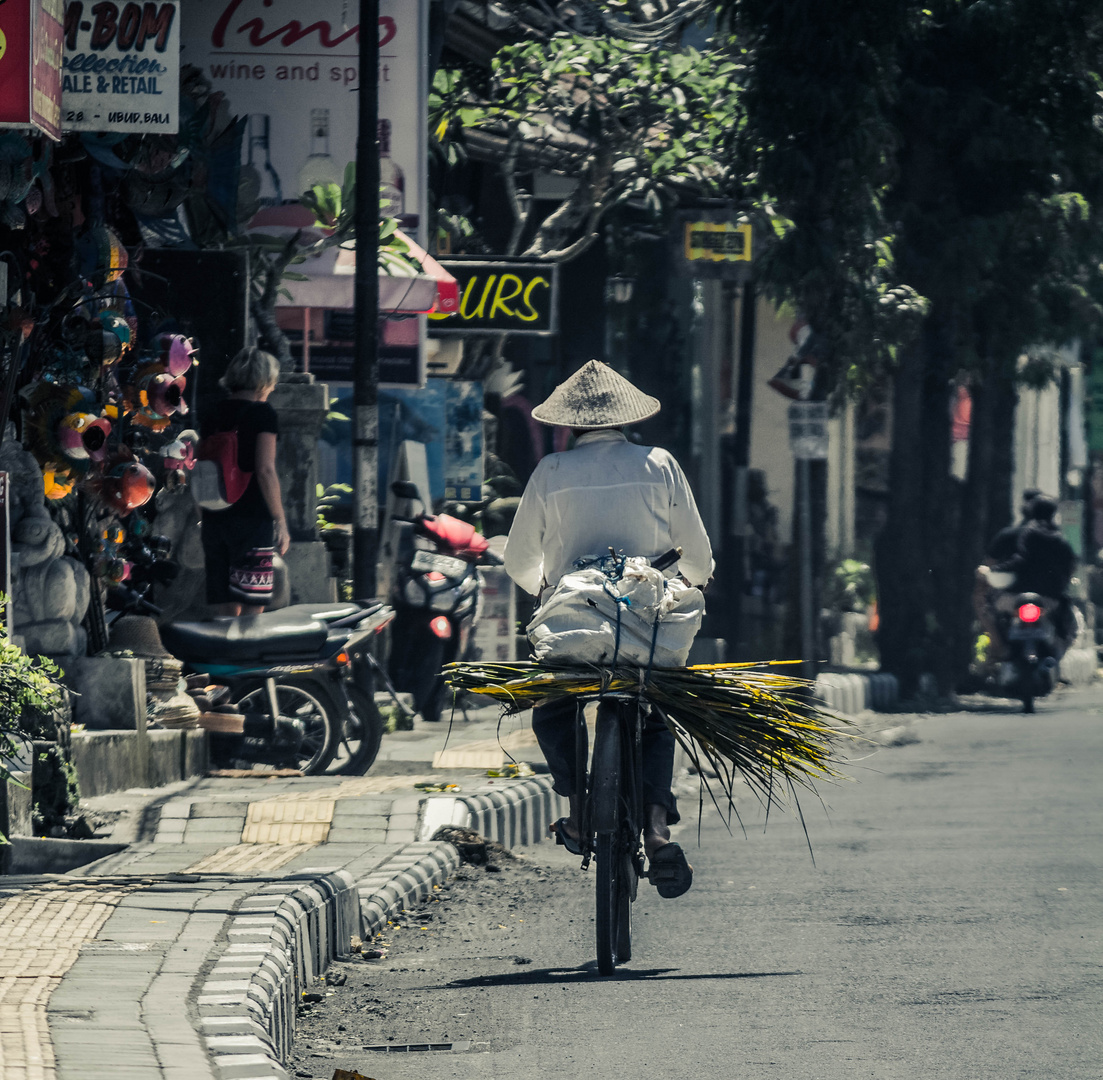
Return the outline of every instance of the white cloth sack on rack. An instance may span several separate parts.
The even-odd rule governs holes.
[[[666,578],[643,558],[627,558],[621,580],[613,582],[596,566],[566,573],[534,614],[526,630],[539,661],[580,661],[598,664],[622,663],[646,666],[650,662],[657,667],[684,667],[692,642],[701,625],[704,611],[704,598],[700,589],[688,586],[679,578]],[[617,609],[620,613],[620,642],[617,648]],[[653,658],[652,641],[656,618],[658,622]]]

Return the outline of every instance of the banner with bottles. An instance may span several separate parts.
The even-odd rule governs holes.
[[[347,162],[355,161],[359,78],[357,4],[342,0],[191,0],[182,6],[182,63],[198,66],[214,91],[225,93],[232,114],[249,116],[242,160],[247,179],[258,186],[262,206],[296,202],[302,192],[318,182],[341,182]],[[381,175],[390,214],[404,218],[404,227],[424,245],[425,160],[428,0],[379,0],[379,99]]]

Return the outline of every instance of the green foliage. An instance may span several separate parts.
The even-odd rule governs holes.
[[[869,564],[857,559],[842,559],[831,568],[829,576],[829,594],[826,599],[828,607],[838,611],[864,611],[876,600],[876,584],[872,569]]]
[[[0,784],[12,778],[3,760],[22,753],[24,741],[54,735],[51,712],[63,706],[65,692],[59,681],[60,671],[53,662],[43,657],[31,658],[8,639],[4,624],[0,623]],[[7,599],[0,594],[0,608],[6,607]],[[0,843],[7,842],[0,833]]]
[[[332,484],[327,487],[317,484],[317,525],[320,530],[331,529],[351,523],[351,499],[353,495],[353,488],[346,484]]]
[[[476,129],[504,140],[503,174],[509,194],[515,197],[517,178],[540,167],[576,180],[575,192],[541,224],[524,254],[565,258],[577,254],[596,238],[596,229],[605,213],[629,199],[657,215],[681,193],[720,194],[729,188],[728,147],[741,122],[739,88],[740,64],[729,53],[663,48],[612,39],[557,33],[547,40],[527,41],[503,48],[495,55],[489,88],[475,87],[464,72],[438,70],[429,102],[435,155],[448,166],[463,162],[463,132]],[[519,204],[513,208],[522,226],[525,213]]]
[[[759,277],[775,296],[792,298],[834,348],[837,369],[890,367],[926,317],[936,312],[958,367],[979,369],[995,362],[1007,369],[1034,342],[1067,340],[1100,317],[1102,237],[1097,208],[1103,152],[1103,102],[1100,98],[1101,12],[1090,0],[857,0],[841,7],[808,0],[724,0],[720,8],[745,55],[744,124],[737,142],[740,170],[760,194],[777,236],[758,264]]]

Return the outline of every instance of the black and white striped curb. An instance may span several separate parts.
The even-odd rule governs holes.
[[[834,673],[826,672],[818,675],[815,681],[815,693],[828,708],[845,715],[855,715],[861,712],[890,710],[899,700],[899,685],[895,676],[888,673]]]
[[[433,796],[422,801],[418,836],[423,838],[400,849],[359,881],[345,870],[322,874],[303,873],[266,885],[242,900],[228,923],[225,940],[215,952],[213,965],[194,997],[200,1028],[217,1080],[250,1080],[262,1077],[288,1077],[285,1066],[294,1034],[297,1007],[303,992],[317,987],[317,981],[333,960],[347,956],[352,936],[370,939],[403,909],[423,901],[458,869],[462,860],[453,844],[428,840],[442,824],[470,828],[507,847],[540,842],[550,822],[567,812],[567,800],[553,793],[549,776],[503,780],[454,796]]]
[[[361,915],[362,935],[365,940],[382,931],[391,917],[405,908],[411,907],[427,898],[435,885],[443,884],[459,867],[462,861],[453,844],[442,842],[412,843],[389,858],[369,876],[357,882]]]
[[[525,778],[501,780],[453,796],[439,795],[426,799],[422,807],[418,838],[428,841],[442,825],[473,829],[487,839],[500,843],[506,848],[537,843],[546,837],[549,824],[569,812],[567,799],[554,793],[550,776],[536,776]]]
[[[284,1066],[294,1033],[296,1009],[304,990],[315,987],[320,976],[334,959],[348,955],[351,939],[360,932],[358,896],[352,876],[343,870],[321,875],[295,875],[264,886],[243,899],[228,924],[221,951],[195,997],[201,1031],[217,1080],[289,1076]]]

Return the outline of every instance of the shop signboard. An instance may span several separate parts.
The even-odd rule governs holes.
[[[829,445],[828,424],[828,407],[825,402],[793,402],[788,410],[790,443],[794,458],[801,460],[823,460],[827,458]]]
[[[359,74],[358,5],[344,0],[191,0],[182,7],[182,62],[198,66],[215,91],[225,93],[231,114],[248,117],[242,164],[255,172],[262,206],[297,201],[302,192],[321,182],[341,183],[347,165],[356,158]],[[379,0],[379,99],[381,174],[389,214],[403,219],[404,226],[424,244],[423,212],[425,203],[428,0]]]
[[[674,234],[675,264],[680,276],[701,279],[716,279],[742,281],[748,277],[753,258],[753,229],[751,223],[733,216],[728,210],[683,211],[677,216]]]
[[[62,0],[3,0],[0,4],[0,128],[36,128],[57,141],[61,134]]]
[[[179,125],[180,12],[177,0],[146,0],[142,3],[127,0],[71,0],[65,5],[62,113],[62,128],[67,131],[177,133]]]
[[[467,258],[439,259],[440,264],[457,280],[460,299],[459,312],[453,315],[429,315],[429,326],[434,335],[448,333],[480,333],[497,332],[546,336],[558,331],[558,264],[536,259],[515,259],[487,260]]]
[[[517,616],[516,591],[512,580],[502,567],[480,567],[478,571],[480,585],[479,614],[474,627],[474,645],[477,659],[492,662],[514,662],[517,658]]]

